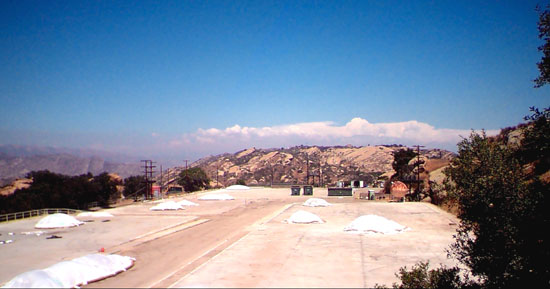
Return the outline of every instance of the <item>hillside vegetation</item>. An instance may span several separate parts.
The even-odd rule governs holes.
[[[333,146],[329,147],[317,146],[298,146],[289,148],[269,149],[250,148],[231,154],[225,154],[203,158],[193,163],[190,167],[199,167],[203,169],[211,180],[210,187],[223,187],[235,184],[240,180],[249,185],[308,184],[320,186],[326,186],[335,185],[337,181],[345,181],[360,180],[370,183],[379,179],[385,180],[394,173],[392,163],[394,159],[393,153],[403,148],[403,146],[394,145],[392,146],[364,146],[360,147],[348,146]],[[436,149],[421,150],[421,156],[426,159],[431,171],[436,170],[448,164],[454,155],[452,152]],[[164,180],[165,184],[169,182],[174,183],[178,174],[186,168],[177,166],[167,172]]]
[[[105,172],[116,173],[124,178],[132,175],[141,174],[140,163],[125,164],[106,161],[102,158],[96,156],[88,157],[81,157],[65,153],[30,155],[14,155],[0,152],[0,187],[7,185],[14,181],[15,179],[20,178],[33,171],[48,170],[55,173],[72,176],[76,176],[89,173],[96,175]]]
[[[118,200],[120,196],[118,185],[121,185],[121,179],[105,173],[95,176],[90,173],[77,176],[68,176],[54,173],[47,171],[34,171],[26,175],[28,179],[32,180],[28,186],[15,190],[15,192],[6,196],[0,195],[0,214],[10,213],[45,208],[59,208],[88,209],[89,205],[93,203],[103,207],[108,207],[110,202]]]

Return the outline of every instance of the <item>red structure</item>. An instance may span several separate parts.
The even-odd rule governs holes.
[[[392,198],[395,199],[402,199],[409,191],[409,189],[406,184],[400,181],[396,181],[394,182],[393,182],[390,188],[390,193]]]
[[[156,185],[152,185],[151,188],[151,193],[150,191],[151,197],[152,195],[155,199],[156,198],[160,197],[161,191],[161,186]]]

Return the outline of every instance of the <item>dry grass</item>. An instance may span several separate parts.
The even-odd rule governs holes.
[[[15,180],[12,184],[0,188],[0,195],[5,196],[12,194],[17,190],[20,189],[28,188],[31,184],[32,183],[32,179],[28,179],[24,178],[25,179],[19,179]]]

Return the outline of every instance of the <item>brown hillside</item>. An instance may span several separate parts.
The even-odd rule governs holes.
[[[361,147],[345,146],[324,147],[318,146],[297,146],[297,147],[277,149],[265,149],[251,148],[234,153],[207,157],[194,162],[191,167],[197,166],[202,168],[212,180],[211,185],[223,187],[235,184],[238,179],[243,179],[247,185],[305,184],[330,186],[335,185],[337,181],[362,180],[366,182],[372,182],[382,175],[392,175],[393,152],[404,147],[398,146],[365,146]],[[434,170],[447,164],[453,155],[450,151],[437,150],[421,150],[422,157],[428,160],[427,166]],[[175,167],[166,173],[164,182],[173,181],[183,167]]]
[[[4,196],[9,195],[15,192],[16,190],[21,189],[28,188],[32,183],[32,179],[22,178],[24,179],[18,179],[14,181],[10,184],[0,188],[0,195]]]

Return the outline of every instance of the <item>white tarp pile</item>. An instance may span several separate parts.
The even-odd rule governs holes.
[[[45,231],[31,231],[27,232],[21,232],[22,235],[34,235],[39,236],[45,233],[43,232]]]
[[[182,206],[199,206],[198,204],[187,200],[181,200],[183,201],[178,201],[180,202],[176,203]]]
[[[284,220],[288,223],[308,224],[317,223],[324,223],[324,222],[321,218],[314,214],[306,211],[300,210],[296,212],[290,217],[291,218]]]
[[[126,270],[133,265],[135,259],[128,256],[114,255],[91,254],[68,261],[63,261],[42,270],[34,270],[23,273],[15,277],[4,285],[2,288],[73,288],[112,276]]]
[[[227,190],[250,190],[250,187],[243,185],[234,185],[230,186],[224,189]]]
[[[310,198],[303,203],[304,206],[315,207],[323,207],[330,206],[333,204],[328,203],[326,200],[318,198]]]
[[[35,226],[35,228],[40,229],[61,228],[78,226],[84,224],[84,222],[82,222],[73,217],[66,214],[60,213],[49,215],[41,219]]]
[[[82,212],[77,215],[77,217],[86,217],[103,218],[108,218],[115,217],[111,214],[106,212]]]
[[[232,200],[236,199],[232,196],[227,194],[208,194],[210,195],[205,195],[198,198],[198,200]]]
[[[363,215],[356,219],[343,229],[345,231],[358,234],[364,233],[369,234],[393,234],[400,233],[411,229],[401,225],[393,221],[380,216],[374,215]]]
[[[173,201],[167,201],[154,206],[149,209],[155,211],[162,210],[162,211],[166,210],[177,210],[181,209],[182,210],[184,209],[181,204],[177,203]]]

